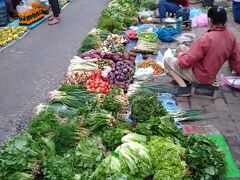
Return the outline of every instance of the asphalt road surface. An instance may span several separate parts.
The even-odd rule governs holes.
[[[61,12],[61,23],[53,26],[50,26],[45,22],[33,30],[25,37],[3,51],[0,55],[0,145],[25,130],[34,113],[35,108],[38,104],[48,102],[49,92],[57,88],[63,80],[71,59],[75,55],[82,41],[90,30],[95,27],[102,10],[107,6],[109,0],[74,0]]]

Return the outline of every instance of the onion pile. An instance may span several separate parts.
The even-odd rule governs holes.
[[[131,84],[133,82],[134,70],[134,63],[130,61],[120,61],[116,62],[115,68],[112,69],[109,75],[110,84],[114,86],[122,88],[125,92],[127,91],[129,84]]]

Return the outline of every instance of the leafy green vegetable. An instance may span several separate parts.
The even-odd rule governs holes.
[[[107,96],[104,97],[104,100],[101,107],[106,110],[115,114],[116,114],[121,110],[122,106],[121,102],[116,99],[116,96],[120,94],[120,89],[111,89]]]
[[[87,36],[83,41],[81,45],[81,47],[78,51],[80,55],[81,54],[92,49],[95,49],[95,42],[97,41],[97,37],[94,35],[91,34]]]
[[[104,131],[103,132],[101,136],[104,144],[111,150],[113,151],[114,150],[120,145],[122,144],[121,139],[125,134],[126,130],[120,129],[122,128],[114,127],[109,129],[108,129]]]
[[[146,143],[147,139],[146,136],[134,133],[130,133],[128,134],[123,137],[122,137],[121,141],[124,143],[132,142],[145,143]]]
[[[0,179],[4,179],[8,180],[16,179],[16,177],[22,175],[31,174],[32,170],[35,166],[38,160],[41,156],[41,151],[37,143],[33,140],[31,135],[27,133],[17,136],[14,140],[10,141],[6,144],[5,144],[0,152]],[[20,174],[23,173],[25,174]]]
[[[71,163],[74,168],[74,171],[81,174],[81,179],[85,179],[87,180],[89,176],[93,173],[97,165],[100,164],[104,157],[105,157],[103,149],[104,149],[100,138],[96,137],[91,137],[93,138],[85,139],[79,142],[78,146],[73,150],[68,153],[67,156]]]
[[[86,119],[87,126],[90,130],[91,131],[100,131],[109,127],[116,126],[118,123],[118,121],[108,112],[104,110],[100,110],[98,111],[94,111],[96,112],[89,113]]]
[[[154,136],[152,136],[150,142],[147,144],[150,151],[150,154],[153,160],[154,174],[153,180],[161,180],[165,179],[178,180],[183,178],[186,171],[186,163],[180,158],[183,157],[185,153],[185,149],[183,148],[179,145],[175,145],[171,139],[170,138],[166,138]]]
[[[114,153],[111,154],[113,155],[110,155],[103,160],[97,167],[93,174],[90,177],[91,180],[101,180],[112,179],[117,180],[116,176],[117,177],[122,177],[127,168],[124,162],[120,159],[118,154]]]
[[[134,129],[134,132],[146,135],[155,135],[165,137],[169,137],[173,138],[175,142],[179,142],[182,143],[186,138],[186,137],[180,129],[178,129],[174,121],[173,117],[172,117],[168,115],[158,118],[160,117],[152,117],[147,121],[143,123],[138,123]]]
[[[141,7],[143,7],[147,10],[153,10],[157,9],[158,5],[157,7],[157,1],[153,0],[144,0],[143,2],[142,0]]]
[[[71,118],[75,117],[77,113],[77,109],[75,108],[69,107],[61,103],[53,103],[49,105],[45,105],[41,104],[37,106],[37,113],[38,115],[41,111],[45,111],[50,112],[57,114],[59,117],[66,118]]]
[[[32,135],[33,139],[38,140],[42,138],[43,137],[45,137],[53,135],[58,127],[60,126],[60,123],[57,117],[51,112],[50,112],[45,111],[41,112],[36,116],[33,118],[29,126],[27,131]]]
[[[123,144],[116,149],[115,152],[119,154],[120,159],[127,165],[128,174],[133,175],[144,178],[152,174],[152,161],[149,151],[145,145],[135,142],[129,142]]]
[[[226,172],[226,168],[225,155],[215,143],[207,138],[207,137],[202,136],[190,135],[186,141],[185,144],[187,151],[186,161],[190,170],[192,179],[198,179],[211,180],[220,179],[224,177]]]
[[[65,153],[70,149],[76,147],[78,140],[78,135],[76,131],[77,131],[77,125],[74,123],[66,123],[57,128],[57,130],[53,138],[56,147],[56,151],[58,154],[62,154]]]
[[[135,121],[138,121],[143,122],[149,120],[151,116],[154,117],[160,117],[166,115],[166,112],[162,105],[162,103],[158,100],[156,95],[150,91],[146,90],[142,91],[140,91],[136,93],[131,97],[130,96],[131,110],[131,119]]]
[[[43,162],[43,165],[42,170],[44,177],[44,179],[49,180],[60,180],[73,179],[73,178],[75,175],[73,168],[70,163],[66,158],[59,156],[52,156],[48,158]]]

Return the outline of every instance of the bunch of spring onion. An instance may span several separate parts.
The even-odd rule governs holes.
[[[149,82],[135,82],[135,83],[130,85],[128,90],[128,94],[127,95],[129,96],[135,92],[139,90],[148,90],[153,92],[157,94],[160,93],[164,93],[168,92],[168,90],[165,85],[151,83]]]
[[[51,94],[50,98],[52,101],[53,102],[59,102],[64,104],[70,107],[76,108],[83,107],[89,104],[95,103],[96,98],[96,94],[90,93],[85,90],[82,88],[75,88],[74,84],[73,86],[69,85],[67,86],[69,87],[61,90],[55,90],[49,93]]]

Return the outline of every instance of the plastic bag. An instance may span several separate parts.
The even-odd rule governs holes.
[[[171,49],[169,47],[164,53],[163,59],[165,59],[170,57],[174,57],[174,55]]]
[[[164,68],[163,63],[164,65],[164,58],[161,52],[162,51],[158,51],[158,54],[156,58],[157,63],[163,66]]]
[[[141,68],[137,69],[137,71],[135,73],[134,77],[136,80],[143,81],[150,79],[154,77],[154,69],[151,67],[147,67],[149,68]]]
[[[197,23],[197,27],[201,27],[208,26],[208,19],[207,14],[200,14],[202,15],[195,17],[197,18],[196,23]]]
[[[197,16],[198,16],[202,13],[201,10],[202,9],[196,8],[190,8],[190,19],[192,19]]]
[[[240,76],[224,76],[222,73],[221,78],[222,82],[224,85],[228,85],[229,86],[240,90]]]
[[[137,54],[137,55],[135,59],[135,63],[136,65],[143,61],[143,59],[142,54]]]
[[[177,30],[174,28],[161,28],[156,32],[158,35],[159,39],[163,41],[164,42],[170,42],[174,41],[174,37],[177,33],[178,35],[178,30]]]

